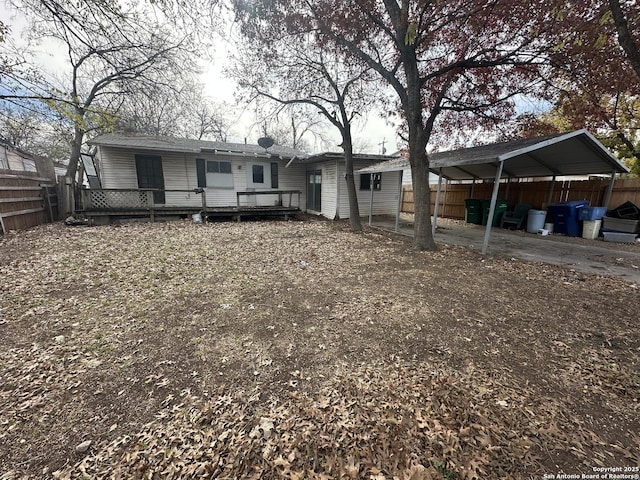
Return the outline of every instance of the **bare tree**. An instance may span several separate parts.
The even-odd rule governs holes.
[[[30,109],[23,109],[15,105],[5,106],[0,109],[0,136],[12,145],[30,153],[46,157],[59,164],[65,164],[69,157],[70,147],[70,134],[69,123],[62,118],[54,118],[41,112]]]
[[[309,152],[330,143],[326,133],[326,123],[316,109],[304,104],[292,105],[294,104],[285,105],[255,94],[248,103],[254,107],[255,120],[250,128],[260,130],[263,136],[270,136],[276,144],[288,146],[302,151]]]
[[[215,102],[204,95],[203,87],[192,76],[182,75],[173,82],[170,88],[160,84],[150,85],[148,89],[126,97],[119,110],[116,129],[120,131],[144,133],[149,135],[162,136],[176,136],[190,138],[226,141],[229,128],[229,124],[225,117],[225,113],[231,108],[227,105]]]
[[[352,125],[357,117],[370,109],[374,95],[371,89],[371,72],[366,66],[345,62],[344,57],[330,48],[323,36],[310,30],[308,26],[291,24],[284,31],[273,21],[264,22],[250,10],[240,10],[246,21],[244,32],[250,40],[250,48],[241,49],[235,72],[240,85],[256,95],[270,100],[286,107],[305,105],[316,111],[340,132],[342,149],[344,153],[351,228],[357,231],[362,229],[354,179]],[[256,68],[264,61],[269,68]]]
[[[74,131],[67,174],[75,177],[85,135],[93,130],[112,125],[123,98],[152,86],[163,85],[170,89],[172,79],[180,70],[189,68],[187,62],[181,62],[181,55],[188,53],[188,36],[176,38],[174,29],[161,22],[162,14],[152,9],[143,10],[136,5],[125,7],[121,3],[92,0],[84,2],[66,2],[55,0],[16,0],[14,6],[30,20],[30,32],[35,40],[52,42],[65,49],[67,64],[67,75],[62,82],[34,80],[16,77],[16,84],[30,82],[34,87],[27,95],[17,87],[15,94],[0,96],[4,99],[25,101],[30,100],[44,101],[53,111],[70,119]]]

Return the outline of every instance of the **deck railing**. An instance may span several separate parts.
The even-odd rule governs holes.
[[[237,198],[237,207],[239,208],[247,206],[254,206],[257,202],[255,198],[252,202],[251,196],[262,196],[271,195],[277,198],[274,202],[273,206],[288,207],[300,207],[300,197],[302,192],[299,190],[270,190],[266,191],[252,191],[236,192]],[[241,202],[241,197],[246,197],[246,202]],[[297,202],[294,206],[293,202],[294,194]]]
[[[86,210],[107,210],[136,209],[146,210],[159,207],[164,206],[166,202],[158,202],[158,197],[163,198],[165,193],[197,193],[196,190],[174,190],[152,189],[141,188],[139,189],[80,189],[80,208]]]
[[[84,189],[80,191],[81,193],[81,205],[83,209],[91,210],[112,209],[149,209],[153,204],[153,191],[145,190],[105,189]]]
[[[157,198],[161,198],[170,193],[184,193],[201,195],[201,209],[204,211],[211,207],[207,207],[207,190],[200,188],[190,190],[138,188],[140,189],[80,189],[80,209],[93,211],[102,210],[146,210],[161,209],[169,206],[164,202],[159,202]],[[273,196],[273,202],[265,202],[268,204],[259,206],[264,207],[300,208],[301,190],[270,190],[266,191],[250,191],[236,192],[237,196],[236,208],[248,208],[257,207],[256,196],[262,196],[269,195]],[[184,205],[175,205],[175,202],[171,202],[172,207],[199,208],[191,203]],[[240,201],[242,197],[246,198],[245,202]],[[235,208],[230,204],[228,208]]]

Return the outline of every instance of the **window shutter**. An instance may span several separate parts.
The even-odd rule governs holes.
[[[271,165],[271,188],[278,188],[279,184],[278,177],[278,163],[276,162],[272,162]]]
[[[196,158],[197,180],[197,186],[200,188],[206,188],[206,167],[205,160],[200,158]]]

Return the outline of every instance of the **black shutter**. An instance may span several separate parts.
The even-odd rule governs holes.
[[[196,158],[197,180],[197,186],[200,188],[206,188],[206,165],[205,160],[200,158]]]
[[[278,183],[278,163],[274,162],[272,163],[271,164],[271,188],[278,188],[279,184]]]
[[[371,174],[360,174],[360,190],[370,190],[371,188]]]

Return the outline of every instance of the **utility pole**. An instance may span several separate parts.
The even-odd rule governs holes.
[[[386,154],[386,150],[385,143],[386,145],[386,140],[383,136],[383,138],[382,142],[377,145],[381,146],[381,154],[384,155]]]

